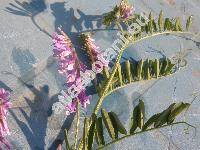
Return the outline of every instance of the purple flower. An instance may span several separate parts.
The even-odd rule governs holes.
[[[89,101],[91,97],[92,96],[88,96],[85,94],[86,92],[87,91],[83,90],[82,91],[78,96],[79,101],[80,99],[80,103],[84,109],[85,108],[86,108],[87,105],[90,104],[90,101]]]
[[[53,52],[53,56],[57,58],[58,62],[58,72],[66,77],[66,85],[68,88],[74,85],[79,88],[79,93],[77,97],[73,98],[74,99],[65,106],[66,110],[66,115],[68,115],[71,113],[76,112],[77,99],[80,102],[81,106],[85,108],[88,103],[89,105],[89,100],[90,96],[87,96],[85,90],[85,89],[82,85],[80,71],[84,72],[86,68],[79,60],[76,53],[71,41],[65,33],[61,30],[60,31],[61,35],[60,35],[56,33],[53,36],[53,45],[54,47]]]
[[[70,41],[63,35],[58,35],[56,32],[53,36],[53,45],[54,47],[53,52],[53,56],[58,58],[58,63],[59,69],[58,67],[58,72],[62,74],[67,74],[68,72],[69,71],[74,69],[74,65],[75,63],[74,58],[75,60],[74,55],[74,48],[73,50],[72,45]]]
[[[11,104],[9,101],[10,93],[4,89],[2,88],[0,88],[0,142],[5,144],[9,150],[10,148],[9,142],[5,139],[6,134],[7,135],[10,135],[10,133],[6,119],[8,110],[10,108]]]
[[[120,16],[122,19],[126,19],[133,15],[134,10],[133,6],[130,5],[126,2],[128,1],[122,0],[119,6],[120,12]]]
[[[66,114],[67,116],[71,114],[72,113],[76,112],[77,103],[77,99],[74,99],[73,101],[66,105]]]

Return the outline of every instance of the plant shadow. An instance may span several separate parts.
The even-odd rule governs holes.
[[[50,4],[50,9],[52,12],[53,17],[54,16],[55,20],[54,25],[56,30],[58,27],[62,27],[63,31],[65,31],[69,36],[69,37],[73,39],[76,35],[81,33],[82,32],[92,31],[99,30],[101,28],[102,24],[102,17],[106,14],[98,15],[88,15],[79,9],[76,10],[80,17],[78,19],[75,15],[75,11],[73,8],[69,8],[69,10],[68,11],[65,7],[66,2],[56,2],[52,4]],[[36,16],[47,10],[47,5],[45,1],[46,0],[32,0],[29,2],[24,2],[26,1],[21,2],[17,0],[14,1],[16,2],[12,3],[8,3],[10,4],[5,9],[5,11],[11,13],[15,15],[30,17],[34,25],[42,32],[51,37],[51,33],[47,32],[46,30],[42,28],[36,20]],[[74,27],[74,31],[72,31],[73,29]]]
[[[23,97],[28,105],[28,107],[24,108],[17,108],[22,115],[25,119],[26,121],[24,122],[20,120],[19,115],[18,117],[12,109],[10,112],[11,114],[16,121],[27,140],[31,149],[44,149],[44,146],[48,143],[45,143],[45,139],[48,126],[51,123],[48,118],[53,116],[52,107],[53,104],[58,101],[58,94],[56,94],[50,97],[49,94],[49,86],[45,85],[37,89],[34,85],[34,78],[38,75],[35,73],[35,69],[33,66],[34,63],[36,63],[36,59],[32,53],[28,50],[24,50],[19,48],[14,48],[12,52],[12,58],[14,62],[18,67],[19,69],[20,77],[19,77],[11,72],[7,72],[7,75],[11,75],[15,77],[20,83],[24,87],[28,89],[34,95],[34,99],[31,99],[27,97]],[[64,139],[64,134],[63,130],[60,130],[60,131],[57,136],[55,141],[51,144],[50,149],[56,149],[58,142],[56,141],[63,141]],[[69,129],[73,120],[74,116],[70,115],[64,122],[61,127],[61,129]],[[55,62],[52,60],[48,60],[48,62],[46,68],[50,68]],[[0,85],[6,87],[11,90],[10,88],[0,82]]]
[[[4,89],[9,91],[10,92],[14,91],[13,90],[3,82],[0,80],[0,88],[4,88]]]
[[[81,33],[88,32],[93,32],[101,30],[105,30],[105,25],[102,29],[102,19],[105,14],[97,15],[93,15],[87,14],[82,11],[79,9],[75,10],[72,8],[67,9],[65,8],[66,2],[57,2],[50,4],[49,10],[50,9],[55,21],[54,22],[54,28],[56,29],[60,26],[64,32],[67,33],[73,44],[81,61],[86,62],[87,64],[87,59],[86,59],[84,51],[81,44],[80,45],[80,40],[79,36]],[[4,10],[15,15],[30,17],[30,18],[33,23],[39,30],[47,35],[47,36],[52,37],[52,33],[50,33],[43,28],[40,24],[40,23],[36,21],[36,16],[37,16],[47,10],[48,8],[46,3],[45,0],[30,0],[30,2],[24,2],[26,1],[21,2],[17,0],[15,0],[15,2],[13,3],[9,3],[9,7],[8,5]],[[115,30],[113,26],[112,27],[107,29],[113,29]],[[79,15],[79,17],[76,17],[75,13]]]
[[[19,110],[22,115],[25,119],[26,121],[24,122],[19,119],[13,110],[10,110],[10,112],[13,117],[19,126],[21,130],[25,136],[29,145],[31,149],[42,150],[46,149],[45,148],[46,142],[45,144],[46,131],[48,123],[48,119],[52,114],[51,108],[53,104],[54,103],[58,100],[57,98],[57,94],[56,94],[51,97],[49,97],[49,86],[45,85],[41,87],[38,89],[36,88],[32,85],[24,83],[24,84],[34,95],[34,99],[32,100],[26,97],[24,97],[25,100],[28,105],[28,108],[30,108],[30,114],[26,112],[26,108],[19,108]],[[72,120],[67,119],[61,128],[70,128],[73,117],[68,117]],[[53,149],[56,149],[58,142],[57,144],[56,141],[52,144]],[[64,136],[62,132],[61,132],[58,137],[60,138],[64,138]]]
[[[33,23],[40,31],[44,33],[50,37],[51,37],[51,34],[50,34],[44,29],[39,25],[35,19],[36,16],[41,13],[47,9],[47,4],[46,6],[45,0],[30,0],[30,2],[24,2],[26,1],[21,2],[17,0],[15,0],[15,3],[9,3],[9,5],[10,6],[6,7],[5,11],[6,11],[13,14],[21,16],[30,17],[30,18]]]

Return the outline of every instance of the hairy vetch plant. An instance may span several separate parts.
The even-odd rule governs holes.
[[[66,147],[68,150],[75,149],[85,150],[96,149],[102,149],[114,143],[121,141],[122,139],[156,129],[178,124],[185,124],[192,127],[193,126],[184,121],[176,122],[176,116],[189,108],[190,104],[181,102],[172,104],[164,110],[152,116],[147,120],[145,116],[145,103],[140,99],[138,104],[133,110],[130,118],[131,121],[129,129],[126,129],[115,112],[107,112],[101,105],[106,96],[119,89],[132,84],[142,81],[161,78],[176,73],[180,68],[179,64],[181,60],[174,62],[169,58],[165,57],[157,59],[149,59],[136,61],[130,60],[120,63],[121,58],[124,51],[129,45],[155,36],[166,34],[190,34],[189,29],[193,18],[189,16],[184,27],[179,17],[170,19],[170,18],[163,18],[163,14],[162,10],[156,20],[151,12],[147,18],[148,22],[141,18],[141,14],[136,14],[133,7],[126,0],[122,0],[119,6],[115,6],[113,10],[105,15],[102,22],[107,26],[113,25],[118,27],[119,32],[126,38],[126,42],[122,40],[123,45],[120,48],[113,67],[109,70],[109,62],[104,64],[102,72],[99,74],[103,78],[95,78],[95,85],[99,98],[92,113],[91,117],[85,117],[84,121],[84,125],[81,136],[78,136],[79,129],[80,115],[79,101],[81,105],[83,105],[81,97],[77,97],[68,104],[74,104],[73,110],[69,112],[76,112],[76,125],[74,142],[71,144],[67,137],[68,135],[67,130],[65,130],[66,136],[65,140],[66,142]],[[61,31],[61,35],[56,35],[54,39],[54,48],[55,46],[54,54],[58,59],[60,73],[65,74],[67,84],[75,84],[77,80],[80,80],[79,85],[81,87],[82,80],[78,73],[81,69],[84,70],[81,66],[82,66],[68,37]],[[94,42],[90,35],[82,33],[81,38],[84,47],[89,57],[91,64],[98,60],[98,55],[101,55],[101,52]],[[108,141],[104,138],[106,133],[105,130],[106,129],[111,139]],[[141,19],[140,22],[145,26],[138,26],[138,19]],[[99,110],[101,110],[101,115],[98,115]],[[182,64],[181,67],[185,67]],[[79,140],[78,137],[82,137]]]

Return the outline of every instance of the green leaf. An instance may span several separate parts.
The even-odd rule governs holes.
[[[165,75],[167,75],[171,73],[172,72],[172,68],[176,65],[174,64],[173,63],[172,65],[171,60],[167,59],[168,63],[168,66],[165,72]]]
[[[182,31],[182,28],[180,19],[179,16],[176,20],[175,25],[175,30],[178,31]]]
[[[161,32],[163,29],[163,11],[161,9],[158,20],[159,31]]]
[[[145,130],[152,125],[154,125],[152,124],[156,122],[155,121],[159,118],[160,114],[161,113],[157,114],[156,114],[151,117],[150,118],[144,125],[142,129],[144,131]]]
[[[150,62],[148,58],[146,61],[146,65],[145,69],[146,71],[145,72],[147,81],[148,80],[152,79],[151,78],[150,69]]]
[[[170,114],[168,118],[168,120],[170,123],[173,122],[173,121],[177,115],[178,115],[185,110],[189,108],[190,104],[189,103],[185,103],[181,102],[180,103],[176,103],[173,107],[173,109],[172,109]]]
[[[154,18],[152,14],[152,12],[150,12],[149,16],[149,20],[148,27],[151,34],[153,33],[153,24]]]
[[[141,99],[139,102],[138,108],[139,106],[138,115],[138,126],[141,130],[144,124],[145,112],[145,108],[144,103]]]
[[[156,33],[158,29],[157,30],[157,26],[155,20],[153,20],[152,24],[153,22],[153,28]]]
[[[129,83],[131,83],[132,79],[131,71],[130,67],[130,63],[128,59],[126,62],[125,60],[125,70],[126,76],[128,80]]]
[[[165,21],[164,26],[164,30],[171,30],[172,28],[172,23],[169,18],[166,18]]]
[[[115,135],[115,139],[118,139],[118,131],[117,124],[116,124],[114,119],[112,115],[110,114],[111,112],[108,113],[108,114],[110,118],[114,129]]]
[[[96,131],[97,141],[99,142],[96,142],[100,145],[105,145],[104,137],[103,132],[103,128],[102,119],[100,116],[96,121]]]
[[[138,126],[138,116],[139,106],[136,106],[133,111],[131,118],[131,123],[130,130],[130,134],[133,134],[137,128]]]
[[[130,63],[131,67],[131,71],[133,82],[136,78],[137,76],[137,64],[133,62]]]
[[[113,124],[114,128],[115,126],[117,130],[118,131],[122,134],[125,134],[126,136],[127,132],[125,128],[119,119],[117,115],[113,112],[109,112],[109,115]]]
[[[192,16],[189,16],[186,23],[186,29],[188,32],[191,25],[192,21]]]
[[[115,139],[115,135],[114,128],[112,124],[111,120],[108,114],[105,109],[102,109],[101,112],[103,120],[109,134],[112,139]]]
[[[115,6],[113,10],[113,11],[110,12],[106,14],[103,18],[103,24],[107,26],[109,26],[113,23],[111,22],[115,22],[117,18],[118,15],[119,17],[119,7],[117,6]]]
[[[91,150],[93,145],[94,140],[95,126],[96,118],[97,118],[95,114],[92,114],[92,123],[89,129],[88,136],[88,150]]]
[[[159,64],[162,64],[161,68],[160,73],[162,76],[164,74],[168,67],[168,62],[167,58],[164,58],[164,60],[160,60],[163,62]]]
[[[145,28],[145,30],[148,35],[149,29],[149,27],[146,23]],[[149,24],[149,23],[148,22],[148,24]]]
[[[141,80],[142,78],[142,73],[143,63],[144,63],[142,59],[138,62],[137,73],[138,80]]]
[[[151,79],[154,75],[154,65],[153,67],[154,63],[153,60],[149,60],[149,69],[150,77]]]
[[[167,123],[168,118],[170,113],[172,109],[175,104],[174,102],[173,104],[172,104],[165,110],[161,113],[160,114],[159,118],[157,119],[154,125],[155,128],[159,127],[166,123]]]
[[[86,150],[87,150],[87,142],[88,134],[89,122],[89,118],[85,118],[84,123],[83,137],[83,149]]]
[[[159,63],[160,65],[160,63],[158,59],[155,59],[154,64],[154,72],[156,76],[156,78],[158,78],[160,73]]]

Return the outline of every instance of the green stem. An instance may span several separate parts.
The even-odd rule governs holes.
[[[149,80],[142,80],[138,81],[133,81],[130,83],[125,84],[121,86],[115,88],[106,93],[105,97],[118,90],[127,86],[132,85],[135,83],[140,82],[141,83],[143,81],[144,82],[148,81],[152,80],[150,81],[154,80],[158,80],[164,77],[167,77],[165,76],[160,76],[162,77],[154,78],[153,78]],[[168,74],[170,75],[166,75],[169,76],[173,74]]]
[[[146,39],[156,36],[166,34],[189,34],[194,35],[194,33],[190,32],[176,31],[165,31],[163,32],[159,32],[149,35],[148,35],[144,37],[134,41],[134,43],[141,41],[145,39]]]
[[[117,65],[118,65],[122,56],[123,52],[128,45],[129,43],[128,41],[120,50],[120,51],[117,57],[116,62],[114,66],[114,68],[106,85],[103,90],[102,94],[97,103],[95,107],[93,112],[96,114],[97,114],[104,99],[104,96],[105,98],[107,92],[114,77],[115,73],[117,69]]]
[[[169,125],[164,125],[160,127],[156,128],[151,128],[144,131],[141,131],[128,135],[122,137],[112,141],[113,142],[108,143],[105,145],[98,148],[98,150],[105,148],[111,145],[112,144],[116,143],[122,140],[123,139],[130,137],[134,135],[141,134],[145,132],[155,130],[160,128],[164,128],[165,127],[174,125],[179,124],[185,124],[196,129],[197,128],[193,126],[186,122],[177,122],[173,123]]]
[[[80,112],[79,108],[80,110],[79,105],[79,101],[77,101],[77,109],[76,107],[77,111],[76,117],[77,115],[76,120],[77,118],[76,123],[75,135],[75,139],[74,148],[76,150],[76,146],[78,141],[78,135],[80,120]]]
[[[70,145],[68,139],[68,133],[67,129],[63,130],[65,131],[65,140],[66,146],[66,150],[70,150]]]

